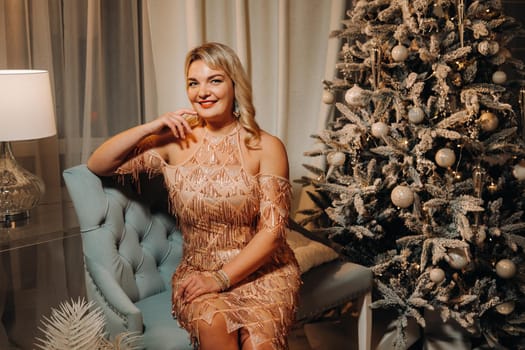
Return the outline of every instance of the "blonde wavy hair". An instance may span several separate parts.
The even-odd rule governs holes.
[[[208,42],[189,51],[186,57],[185,64],[185,77],[187,77],[190,65],[196,61],[201,60],[211,68],[224,71],[233,82],[235,98],[234,107],[237,105],[238,110],[231,112],[240,112],[239,121],[248,134],[244,141],[247,147],[251,149],[258,148],[261,134],[261,130],[258,124],[255,120],[255,108],[253,104],[252,85],[236,53],[229,47],[223,44],[215,42]]]

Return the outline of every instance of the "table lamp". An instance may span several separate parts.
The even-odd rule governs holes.
[[[0,222],[7,224],[28,218],[31,209],[37,205],[45,191],[44,183],[42,179],[21,167],[15,159],[11,147],[11,141],[31,140],[49,137],[56,134],[54,107],[49,76],[48,72],[43,70],[0,70]]]

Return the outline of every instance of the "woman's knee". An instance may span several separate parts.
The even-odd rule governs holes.
[[[248,330],[244,328],[242,328],[239,335],[240,339],[241,349],[244,350],[274,350],[275,348],[270,340],[260,343],[256,345],[252,342],[251,336]]]
[[[228,333],[226,320],[222,314],[218,313],[212,319],[211,323],[201,320],[197,321],[198,335],[201,348],[208,348],[208,346],[216,346],[220,343],[226,349],[233,349],[238,348],[238,333],[236,332]],[[225,347],[227,343],[229,347]]]

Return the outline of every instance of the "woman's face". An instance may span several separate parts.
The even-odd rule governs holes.
[[[229,120],[233,118],[234,89],[232,80],[221,70],[215,70],[211,68],[201,60],[197,60],[190,64],[187,77],[187,95],[194,109],[201,118],[219,120]]]

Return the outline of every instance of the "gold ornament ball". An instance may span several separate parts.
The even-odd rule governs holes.
[[[402,185],[398,185],[392,190],[391,195],[391,199],[392,203],[398,207],[402,208],[406,208],[412,205],[414,201],[414,194],[411,189],[407,186]]]
[[[481,114],[479,121],[480,121],[481,129],[485,131],[490,132],[496,130],[498,126],[499,122],[498,118],[497,117],[494,113],[490,112],[485,112]]]
[[[455,154],[453,150],[449,148],[442,148],[436,152],[435,159],[436,162],[440,167],[447,168],[451,167],[455,162],[456,158]]]
[[[346,157],[344,153],[339,151],[334,151],[336,152],[331,152],[327,154],[327,161],[329,165],[336,166],[340,166],[344,164],[345,162]]]
[[[452,83],[456,86],[461,86],[462,84],[463,83],[461,74],[457,73],[456,73],[452,75]]]
[[[464,250],[457,248],[453,248],[449,250],[445,259],[451,267],[455,269],[460,270],[464,268],[468,265],[468,259]]]
[[[498,313],[502,315],[508,315],[514,311],[515,305],[514,301],[509,301],[496,305],[496,307],[495,308]]]
[[[430,280],[435,283],[439,283],[445,279],[445,273],[443,269],[439,268],[434,268],[430,270],[429,275]]]
[[[322,102],[326,104],[331,104],[333,103],[335,99],[334,95],[331,91],[327,90],[324,90],[322,96]]]
[[[505,72],[503,71],[497,71],[493,73],[492,77],[492,81],[496,84],[504,84],[507,80],[507,76]]]
[[[508,259],[503,259],[499,261],[498,261],[495,267],[497,275],[502,278],[507,279],[513,278],[516,274],[517,269],[515,264],[512,260]]]
[[[379,138],[381,138],[387,136],[389,132],[389,128],[387,124],[383,122],[376,122],[372,124],[371,129],[371,133],[374,137]]]

